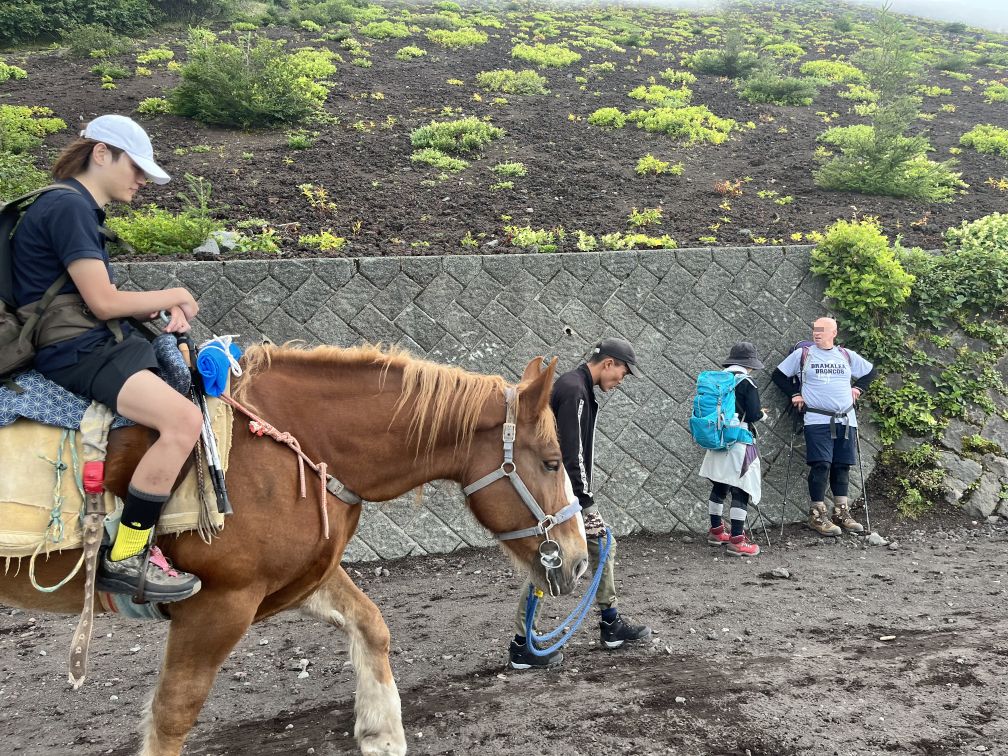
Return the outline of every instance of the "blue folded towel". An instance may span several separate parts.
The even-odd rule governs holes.
[[[225,350],[225,346],[217,341],[212,341],[202,346],[198,353],[196,366],[199,373],[203,377],[204,390],[207,395],[215,397],[221,395],[227,387],[228,377],[231,367],[231,363]],[[235,343],[229,343],[227,347],[231,357],[236,361],[242,356],[242,351]]]

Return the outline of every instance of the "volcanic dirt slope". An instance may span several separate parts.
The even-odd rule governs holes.
[[[827,85],[808,108],[752,104],[736,97],[733,81],[701,73],[691,100],[740,123],[725,145],[689,145],[632,126],[614,131],[588,125],[587,117],[599,107],[616,107],[625,112],[646,105],[626,95],[669,68],[682,70],[681,57],[699,48],[718,46],[717,17],[680,16],[670,11],[607,9],[554,13],[552,22],[534,19],[530,11],[497,12],[504,29],[486,28],[488,43],[471,49],[445,50],[417,33],[406,39],[370,40],[351,30],[370,52],[371,68],[356,67],[341,44],[295,28],[268,28],[264,33],[289,40],[290,49],[309,45],[329,48],[343,55],[326,107],[330,122],[306,126],[320,135],[304,152],[288,148],[286,130],[249,132],[204,127],[186,118],[163,116],[144,122],[168,171],[180,179],[187,172],[210,179],[218,215],[231,222],[260,217],[278,231],[286,254],[313,254],[298,244],[298,235],[328,229],[350,241],[343,254],[366,255],[512,251],[505,225],[567,229],[562,250],[574,250],[573,230],[582,229],[594,235],[627,230],[630,209],[663,207],[663,222],[645,230],[653,235],[671,234],[681,245],[723,245],[797,241],[843,216],[877,214],[888,233],[902,233],[906,244],[938,248],[945,228],[1003,209],[1007,195],[996,184],[1008,171],[1004,158],[964,148],[957,158],[969,191],[951,204],[930,206],[918,202],[819,190],[812,181],[818,135],[831,127],[866,122],[839,93],[845,85]],[[61,52],[45,51],[9,58],[26,66],[29,78],[0,85],[4,103],[49,106],[75,130],[80,122],[103,112],[131,113],[142,98],[163,95],[180,80],[162,64],[152,66],[153,76],[121,79],[116,90],[102,90],[90,60],[73,60]],[[925,98],[921,110],[935,118],[917,123],[935,148],[934,159],[947,159],[963,133],[980,123],[1005,124],[1004,103],[985,103],[985,82],[1005,81],[1005,69],[975,64],[964,81],[932,68],[925,71],[925,83],[951,90],[951,94]],[[510,56],[516,40],[569,43],[587,35],[577,25],[605,26],[612,40],[628,30],[656,32],[622,51],[575,48],[583,58],[571,67],[542,69],[551,94],[538,96],[501,95],[479,89],[475,78],[480,71],[532,68]],[[435,169],[411,162],[410,131],[433,120],[449,120],[471,115],[486,118],[507,132],[462,172],[438,177]],[[834,29],[830,14],[809,7],[787,6],[778,11],[765,7],[748,12],[745,31],[767,30],[798,42],[807,52],[796,64],[852,54],[867,42]],[[997,36],[948,32],[939,24],[912,22],[932,50],[972,50]],[[685,167],[682,176],[636,176],[635,165],[645,153]],[[503,178],[490,170],[501,161],[522,161],[528,176],[511,179],[514,189],[491,189]],[[336,209],[312,206],[298,185],[307,184],[326,189]],[[741,179],[743,193],[724,208],[714,183]],[[147,188],[142,197],[176,209],[181,205],[174,192]],[[166,43],[183,63],[186,54],[180,38],[153,37],[137,47]],[[689,38],[680,41],[661,36],[684,18],[693,19]],[[404,44],[426,48],[427,56],[404,62],[393,56]],[[585,69],[608,61],[614,71],[597,75]],[[68,132],[48,138],[50,148],[66,143]],[[136,51],[115,61],[132,70]],[[221,41],[235,41],[235,33],[223,28]],[[459,244],[470,233],[473,247]]]
[[[504,668],[518,578],[496,549],[349,566],[350,573],[381,608],[392,631],[392,665],[401,691],[407,740],[412,754],[747,754],[940,754],[1005,753],[1008,731],[1003,702],[1008,696],[1008,594],[1003,567],[1008,531],[966,524],[952,529],[888,531],[899,547],[865,548],[859,539],[825,540],[797,527],[757,559],[737,561],[703,544],[664,536],[628,537],[618,544],[621,608],[656,629],[652,644],[608,653],[599,647],[594,616],[568,647],[563,667],[549,672],[515,672]],[[102,617],[98,620],[90,680],[78,694],[67,690],[65,661],[72,620],[4,609],[0,611],[0,733],[5,754],[133,754],[137,714],[154,683],[165,627]],[[189,755],[353,754],[353,675],[340,632],[289,613],[255,626],[225,664],[186,750]],[[550,602],[545,622],[555,623],[575,601]],[[779,566],[790,572],[788,579],[770,576]]]

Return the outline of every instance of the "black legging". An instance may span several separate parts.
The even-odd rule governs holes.
[[[730,491],[732,500],[732,506],[746,511],[750,498],[749,494],[740,488],[732,486],[726,483],[712,481],[712,489],[709,500],[723,504]]]
[[[808,478],[808,484],[810,499],[814,502],[824,501],[827,481],[834,496],[848,496],[850,465],[831,465],[827,462],[811,463]]]

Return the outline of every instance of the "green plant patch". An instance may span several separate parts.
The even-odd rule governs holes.
[[[642,233],[625,233],[616,232],[602,235],[600,241],[600,248],[604,250],[661,249],[675,249],[678,245],[670,235],[652,236]]]
[[[398,60],[405,61],[410,60],[427,55],[427,51],[415,46],[406,46],[398,49],[394,56]]]
[[[0,150],[0,202],[6,201],[46,185],[51,178],[48,173],[37,168],[31,155],[23,154],[15,154]]]
[[[860,83],[864,78],[864,71],[853,65],[842,61],[820,60],[805,62],[799,69],[802,74],[837,83]]]
[[[411,132],[411,143],[414,149],[432,148],[445,153],[454,154],[473,152],[481,149],[492,141],[505,135],[504,130],[475,117],[468,117],[459,120],[442,122],[432,122]]]
[[[394,39],[402,39],[411,36],[409,29],[405,23],[394,22],[385,20],[368,23],[360,29],[360,34],[366,37],[379,40]]]
[[[506,234],[511,245],[518,248],[539,252],[556,252],[566,235],[562,226],[551,229],[534,229],[529,226],[522,227],[514,225],[509,225],[504,228]]]
[[[45,136],[61,131],[68,126],[62,119],[54,117],[50,108],[34,106],[0,105],[0,153],[9,153],[18,154],[31,151],[40,146]]]
[[[478,30],[470,28],[455,30],[432,30],[427,32],[426,36],[429,41],[447,48],[455,49],[476,47],[485,44],[488,38],[487,34]]]
[[[647,175],[659,175],[664,174],[677,175],[682,175],[684,168],[683,163],[679,162],[674,164],[661,160],[650,154],[648,154],[639,159],[635,167],[635,173],[640,176]]]
[[[470,164],[466,160],[449,155],[438,149],[427,147],[415,151],[411,156],[411,161],[430,165],[440,170],[445,171],[456,172],[464,170]]]
[[[524,164],[520,162],[506,162],[495,165],[492,170],[499,175],[510,177],[523,177],[527,175],[527,170]]]
[[[984,92],[985,101],[989,104],[1008,102],[1008,85],[997,82],[985,87]]]
[[[117,56],[127,52],[131,46],[130,41],[116,34],[107,26],[100,24],[85,24],[65,31],[63,35],[63,43],[67,45],[72,56],[80,58]]]
[[[789,42],[784,43],[770,44],[765,46],[763,50],[774,57],[792,62],[796,62],[805,55],[805,50],[800,45]]]
[[[524,95],[541,95],[548,94],[547,79],[536,72],[532,70],[515,71],[510,69],[479,72],[476,78],[477,84],[482,88],[488,91]]]
[[[24,69],[17,66],[7,64],[0,59],[0,82],[16,79],[27,79],[27,71]]]
[[[772,71],[760,71],[738,84],[738,95],[749,102],[802,106],[811,105],[819,90],[815,80],[809,78],[782,76]]]
[[[684,64],[694,72],[733,78],[745,76],[758,66],[758,56],[753,51],[727,52],[721,49],[700,49],[694,53],[686,56]]]
[[[589,124],[605,128],[614,129],[619,129],[625,126],[627,118],[619,109],[612,107],[608,107],[595,110],[587,119]]]
[[[136,111],[140,116],[147,117],[152,117],[171,113],[171,105],[167,99],[159,97],[150,97],[142,100],[137,106]]]
[[[975,126],[960,138],[960,144],[970,147],[981,153],[996,154],[1002,157],[1008,157],[1008,129],[1003,128],[988,124]]]
[[[659,84],[644,86],[639,86],[629,92],[628,96],[634,99],[643,101],[653,105],[672,108],[684,107],[689,104],[692,97],[692,91],[684,85],[675,89]]]
[[[572,65],[581,59],[581,55],[560,44],[537,43],[533,45],[518,43],[513,48],[511,54],[513,58],[527,62],[540,67],[564,67]]]
[[[167,62],[174,59],[174,53],[171,49],[160,47],[158,48],[152,48],[137,55],[136,62],[143,65],[147,65],[160,62]]]
[[[648,110],[634,110],[626,116],[627,120],[635,123],[646,131],[666,134],[690,144],[701,143],[721,144],[728,140],[730,132],[737,126],[737,122],[731,119],[721,118],[712,113],[705,105],[678,108],[669,108],[661,107]]]
[[[692,84],[696,82],[697,78],[693,73],[686,71],[680,71],[669,68],[664,70],[660,74],[661,78],[673,86],[678,85],[683,86]]]

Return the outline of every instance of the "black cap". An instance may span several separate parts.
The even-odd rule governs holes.
[[[631,375],[642,378],[642,372],[637,364],[637,357],[632,345],[624,339],[616,337],[604,338],[592,349],[592,356],[598,358],[610,357],[626,364]]]
[[[736,365],[742,367],[756,369],[761,369],[765,366],[760,359],[755,345],[750,342],[739,342],[732,347],[727,358],[722,362],[722,366],[727,367],[732,365]]]

